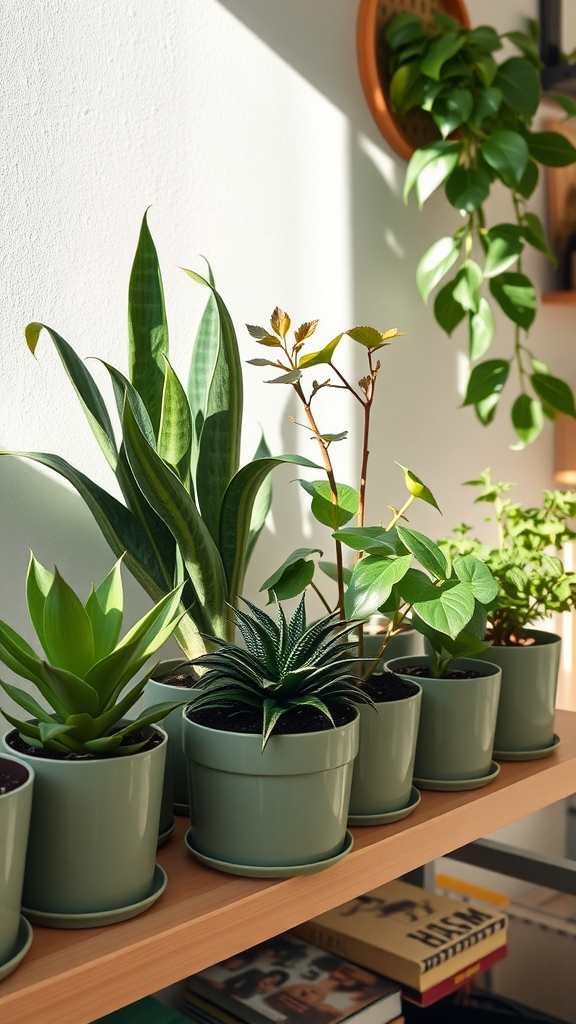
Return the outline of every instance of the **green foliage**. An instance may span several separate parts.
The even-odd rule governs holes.
[[[219,645],[217,650],[195,659],[191,664],[204,669],[186,713],[207,709],[221,711],[226,715],[245,709],[254,709],[262,719],[262,750],[282,716],[294,708],[309,706],[318,709],[333,723],[332,714],[338,705],[352,706],[359,702],[372,703],[357,687],[358,680],[349,670],[349,666],[357,663],[357,657],[349,656],[356,644],[349,639],[349,623],[337,623],[335,614],[326,616],[310,626],[306,625],[305,600],[303,595],[290,621],[286,620],[282,605],[278,605],[277,622],[248,601],[244,602],[252,614],[236,609],[237,625],[245,645],[241,647],[233,643],[212,640]]]
[[[576,574],[566,571],[560,559],[553,552],[560,552],[564,544],[576,539],[576,535],[567,522],[576,515],[576,492],[543,491],[542,505],[537,508],[525,508],[503,496],[515,485],[493,482],[487,469],[478,480],[467,481],[468,485],[481,488],[481,492],[475,501],[493,505],[493,514],[485,520],[498,526],[499,546],[492,547],[471,536],[472,527],[461,523],[451,537],[438,543],[447,557],[476,556],[486,563],[498,585],[498,593],[488,605],[489,637],[497,645],[507,645],[521,628],[555,613],[571,611],[576,605]]]
[[[148,708],[129,724],[120,724],[141,695],[153,668],[123,693],[130,682],[157,649],[171,636],[181,617],[182,585],[166,595],[119,641],[123,618],[123,594],[119,560],[108,575],[92,592],[84,605],[56,568],[53,575],[31,555],[27,577],[27,600],[30,618],[46,657],[42,660],[24,639],[5,623],[0,621],[0,661],[18,675],[34,684],[39,694],[49,706],[48,711],[26,690],[0,680],[0,685],[11,699],[33,717],[22,722],[4,710],[3,714],[29,745],[64,754],[130,754],[142,749],[147,740],[120,745],[122,741],[144,727],[159,721],[185,701],[165,702]]]
[[[520,335],[530,329],[537,311],[537,293],[521,266],[526,245],[536,248],[554,262],[541,221],[525,207],[538,182],[539,165],[566,166],[576,162],[576,150],[565,136],[554,131],[532,132],[532,122],[540,101],[539,71],[541,66],[535,35],[516,31],[500,35],[489,25],[468,29],[436,12],[434,27],[425,26],[417,15],[405,12],[390,19],[385,33],[391,53],[390,103],[398,115],[418,107],[429,112],[442,137],[417,149],[408,164],[404,192],[405,201],[413,190],[420,206],[443,184],[448,203],[466,219],[466,226],[434,243],[423,256],[416,271],[417,285],[425,302],[460,259],[454,276],[437,291],[433,312],[440,327],[450,335],[464,319],[468,324],[472,368],[464,405],[473,405],[480,421],[487,426],[494,418],[500,395],[514,364],[519,376],[520,394],[512,406],[512,423],[520,449],[534,440],[542,429],[544,413],[576,415],[571,388],[546,372],[530,374],[531,355]],[[514,345],[511,358],[480,362],[494,340],[494,303],[514,325]],[[503,184],[510,192],[514,222],[487,227],[483,207],[495,183]],[[494,57],[507,39],[520,53],[499,63]],[[576,116],[576,104],[567,97],[555,97],[568,116]]]
[[[175,637],[189,656],[205,651],[204,633],[223,636],[233,628],[227,620],[226,601],[235,606],[243,585],[248,559],[270,508],[270,470],[284,462],[314,465],[296,456],[271,457],[263,439],[252,462],[240,469],[239,461],[243,397],[242,373],[235,331],[228,310],[215,287],[209,266],[207,279],[191,271],[185,272],[208,290],[208,300],[193,347],[187,391],[169,363],[168,330],[159,262],[145,214],[130,279],[128,305],[128,348],[130,380],[108,363],[121,430],[121,443],[117,444],[112,417],[90,372],[71,347],[53,328],[34,322],[26,328],[27,345],[34,354],[42,329],[49,334],[123,496],[121,502],[57,455],[27,452],[6,452],[35,460],[67,478],[84,499],[111,548],[155,601],[182,583],[182,617]]]

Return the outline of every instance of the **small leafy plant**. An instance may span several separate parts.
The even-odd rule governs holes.
[[[355,620],[358,625],[360,659],[363,654],[362,622],[377,611],[391,617],[378,658],[363,670],[367,679],[373,672],[389,641],[409,624],[443,634],[454,647],[459,637],[459,654],[478,649],[478,637],[460,636],[465,629],[476,630],[482,604],[495,595],[496,587],[486,567],[473,556],[451,562],[429,538],[402,525],[410,506],[418,499],[439,508],[429,487],[407,467],[401,466],[408,495],[399,509],[392,508],[388,525],[368,526],[364,525],[372,405],[381,365],[377,353],[401,334],[396,328],[381,333],[374,327],[361,326],[342,333],[316,352],[304,353],[306,342],[314,334],[318,321],[305,322],[294,333],[294,341],[289,341],[290,317],[277,307],[271,317],[271,331],[250,325],[248,330],[258,343],[277,351],[277,358],[250,359],[252,365],[273,367],[283,372],[268,383],[291,385],[302,405],[306,419],[305,426],[320,449],[327,480],[299,481],[312,498],[312,513],[319,522],[329,527],[336,544],[336,562],[319,561],[319,568],[338,585],[337,609],[341,619]],[[318,424],[312,407],[317,394],[324,388],[344,389],[362,406],[363,424],[359,490],[336,482],[330,451],[332,444],[345,440],[348,431],[324,432]],[[297,549],[261,587],[279,599],[290,598],[310,586],[318,593],[329,613],[334,609],[314,581],[315,566],[312,549]],[[345,335],[364,348],[367,359],[367,372],[354,387],[334,362],[336,349]],[[305,391],[304,373],[317,366],[326,366],[334,375],[319,383],[316,379]],[[353,568],[344,565],[343,544],[356,553]],[[412,567],[415,558],[429,574]],[[355,515],[357,526],[348,525]]]
[[[349,638],[349,623],[337,623],[337,614],[327,615],[309,627],[306,622],[305,599],[303,595],[290,620],[286,619],[282,606],[278,603],[277,622],[250,602],[244,601],[252,614],[236,609],[235,615],[245,648],[230,642],[219,641],[219,649],[193,660],[191,664],[207,670],[201,675],[186,713],[207,709],[232,714],[241,710],[251,709],[262,715],[262,750],[281,719],[291,709],[308,707],[318,709],[334,726],[333,713],[338,706],[352,706],[359,702],[372,703],[369,697],[358,690],[356,677],[347,670],[349,666],[357,663],[357,657],[349,655],[355,645]]]
[[[165,596],[119,640],[123,617],[123,593],[119,561],[101,583],[91,592],[85,606],[57,570],[53,574],[39,563],[32,554],[27,575],[27,600],[30,617],[46,658],[40,658],[26,641],[7,624],[0,621],[0,660],[21,677],[32,682],[51,710],[47,710],[25,690],[0,680],[0,685],[11,699],[32,716],[34,720],[19,720],[4,709],[4,716],[30,745],[62,754],[129,754],[140,750],[149,740],[126,743],[122,741],[147,725],[157,722],[186,701],[160,703],[148,708],[129,724],[118,725],[138,700],[153,669],[148,672],[123,695],[124,690],[154,652],[171,636],[181,617],[181,586]]]
[[[531,639],[522,637],[521,629],[553,614],[572,611],[576,606],[576,574],[566,571],[561,560],[550,551],[561,551],[563,545],[576,539],[576,535],[567,522],[576,515],[576,492],[543,490],[542,506],[525,508],[503,496],[516,485],[509,483],[492,481],[490,471],[486,469],[477,480],[467,481],[467,485],[483,489],[474,502],[492,504],[494,513],[485,520],[496,525],[498,532],[498,545],[494,548],[470,536],[472,527],[463,523],[455,529],[452,537],[440,542],[440,546],[447,557],[475,555],[485,561],[498,585],[498,591],[488,610],[488,637],[495,645],[502,646],[518,643],[529,644]]]
[[[435,24],[429,28],[417,15],[405,11],[389,21],[385,36],[391,52],[390,102],[399,116],[416,107],[430,113],[441,137],[417,149],[408,164],[404,190],[405,201],[414,189],[420,207],[443,184],[447,200],[466,222],[451,235],[441,238],[423,255],[416,272],[417,285],[425,302],[457,263],[456,273],[436,294],[433,313],[440,327],[450,335],[463,320],[467,322],[471,369],[463,404],[473,407],[484,426],[493,420],[502,391],[515,365],[521,390],[512,407],[512,421],[520,449],[534,440],[542,429],[545,415],[553,419],[557,411],[576,417],[573,393],[567,383],[551,374],[548,368],[528,347],[524,339],[536,316],[537,298],[535,287],[526,275],[521,261],[527,244],[553,260],[540,219],[526,206],[537,185],[540,165],[561,167],[576,162],[576,150],[565,136],[553,131],[534,132],[531,125],[541,98],[537,28],[533,22],[529,34],[513,31],[499,35],[490,25],[466,29],[445,13],[434,11]],[[493,302],[515,326],[512,356],[481,361],[494,339]],[[509,189],[513,214],[508,221],[488,227],[483,206],[497,182]],[[494,56],[507,41],[519,52],[498,64]],[[560,95],[556,99],[570,117],[576,113],[576,102]]]
[[[26,327],[26,342],[34,355],[42,330],[49,335],[77,394],[91,428],[123,495],[120,501],[58,455],[28,452],[2,452],[38,461],[67,479],[81,495],[114,553],[155,601],[183,583],[183,613],[175,637],[189,657],[204,651],[203,632],[223,637],[233,626],[226,613],[226,602],[235,605],[243,584],[248,561],[269,510],[271,497],[269,473],[282,462],[301,463],[299,456],[271,456],[263,439],[252,462],[240,468],[243,391],[242,372],[235,330],[229,313],[215,286],[209,266],[207,280],[190,270],[185,273],[208,289],[209,296],[193,348],[187,389],[183,386],[170,363],[168,330],[160,265],[145,214],[130,279],[128,299],[128,347],[129,379],[112,365],[105,364],[113,386],[122,439],[117,443],[112,416],[92,375],[70,345],[52,328],[34,321]]]

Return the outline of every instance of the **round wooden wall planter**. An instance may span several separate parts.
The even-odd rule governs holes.
[[[393,150],[407,161],[417,147],[441,137],[432,119],[426,112],[416,109],[398,118],[390,110],[388,96],[389,78],[389,54],[384,35],[385,27],[393,15],[406,11],[416,14],[426,23],[433,24],[433,11],[440,10],[460,21],[464,27],[469,28],[471,24],[469,14],[463,0],[360,0],[357,24],[357,47],[360,76],[365,96],[372,115],[380,131]]]

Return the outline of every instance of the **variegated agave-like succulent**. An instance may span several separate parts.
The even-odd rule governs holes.
[[[187,711],[226,709],[244,707],[262,711],[262,750],[282,715],[296,707],[309,706],[318,709],[334,724],[332,714],[337,705],[352,705],[359,702],[371,703],[370,698],[358,688],[359,679],[348,668],[359,660],[350,653],[355,644],[349,640],[350,623],[338,621],[336,612],[307,627],[304,596],[290,619],[286,619],[282,606],[278,604],[277,621],[249,602],[244,601],[251,613],[235,609],[236,621],[245,646],[209,638],[219,645],[217,650],[194,659],[190,665],[207,669],[201,677]]]

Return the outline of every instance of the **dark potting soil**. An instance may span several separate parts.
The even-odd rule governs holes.
[[[363,683],[361,689],[376,703],[390,702],[405,699],[415,695],[418,691],[418,686],[412,682],[404,680],[394,673],[390,672],[385,672],[372,675],[369,680]]]
[[[441,678],[454,680],[463,679],[473,679],[482,677],[482,673],[476,670],[464,669],[453,669]],[[411,675],[424,678],[435,678],[428,665],[403,665],[402,670],[403,674]]]
[[[13,732],[7,738],[8,745],[16,752],[49,760],[66,761],[89,761],[109,759],[116,756],[122,756],[114,752],[98,754],[88,753],[77,754],[72,752],[65,755],[52,751],[34,747],[21,738],[18,732]],[[141,752],[152,750],[162,742],[163,738],[161,734],[154,730],[153,733],[147,726],[124,738],[117,750],[125,746],[130,746],[148,739],[145,747],[141,748]]]
[[[240,704],[237,709],[211,709],[207,708],[188,712],[187,717],[198,724],[218,730],[247,734],[262,734],[262,716],[255,711],[244,709]],[[293,734],[322,731],[333,728],[331,722],[319,709],[309,706],[292,708],[282,715],[274,729],[272,734]],[[352,706],[338,705],[331,713],[336,726],[343,726],[354,719],[356,712]]]
[[[3,757],[0,754],[0,796],[17,789],[27,781],[30,775],[25,766]]]
[[[188,672],[176,673],[169,675],[163,676],[155,681],[168,685],[183,688],[190,689],[195,687],[198,679],[198,677],[194,672],[190,671]]]

